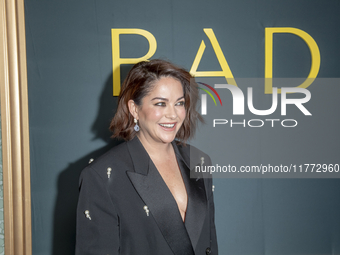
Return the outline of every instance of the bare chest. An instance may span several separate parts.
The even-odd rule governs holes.
[[[155,164],[159,172],[170,191],[176,202],[183,221],[185,220],[185,216],[187,208],[188,198],[184,182],[179,168],[176,159],[175,161],[171,161],[155,162]]]

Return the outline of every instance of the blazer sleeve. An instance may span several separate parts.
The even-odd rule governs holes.
[[[215,208],[214,204],[213,187],[213,180],[211,177],[205,179],[206,183],[206,191],[207,195],[209,212],[210,222],[210,241],[211,255],[217,255],[218,253],[217,237],[216,233],[215,220]],[[209,156],[208,157],[208,165],[212,165],[211,160]]]
[[[106,185],[103,180],[97,172],[89,166],[82,171],[79,184],[80,186],[80,191],[77,210],[77,222],[76,245],[76,255],[82,255],[107,254],[114,255],[119,254],[119,219],[111,199],[107,190]]]

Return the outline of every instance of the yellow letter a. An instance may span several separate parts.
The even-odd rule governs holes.
[[[198,66],[200,62],[206,47],[204,41],[202,40],[201,44],[197,53],[194,61],[191,68],[190,72],[193,76],[198,77],[225,77],[227,81],[228,84],[237,86],[236,82],[234,78],[227,62],[222,51],[214,33],[212,29],[210,28],[206,28],[208,29],[204,29],[204,31],[211,43],[222,70],[223,71],[197,71]]]

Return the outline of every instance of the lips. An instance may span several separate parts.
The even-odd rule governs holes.
[[[171,123],[173,124],[158,124],[161,125],[163,127],[170,128],[174,127],[175,123]]]
[[[176,126],[176,123],[159,123],[159,124],[163,130],[170,131],[171,131],[175,130]]]

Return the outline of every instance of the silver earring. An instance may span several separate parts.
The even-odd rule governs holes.
[[[134,129],[137,133],[140,129],[138,123],[138,121],[135,117],[134,119],[134,123],[135,123]]]

